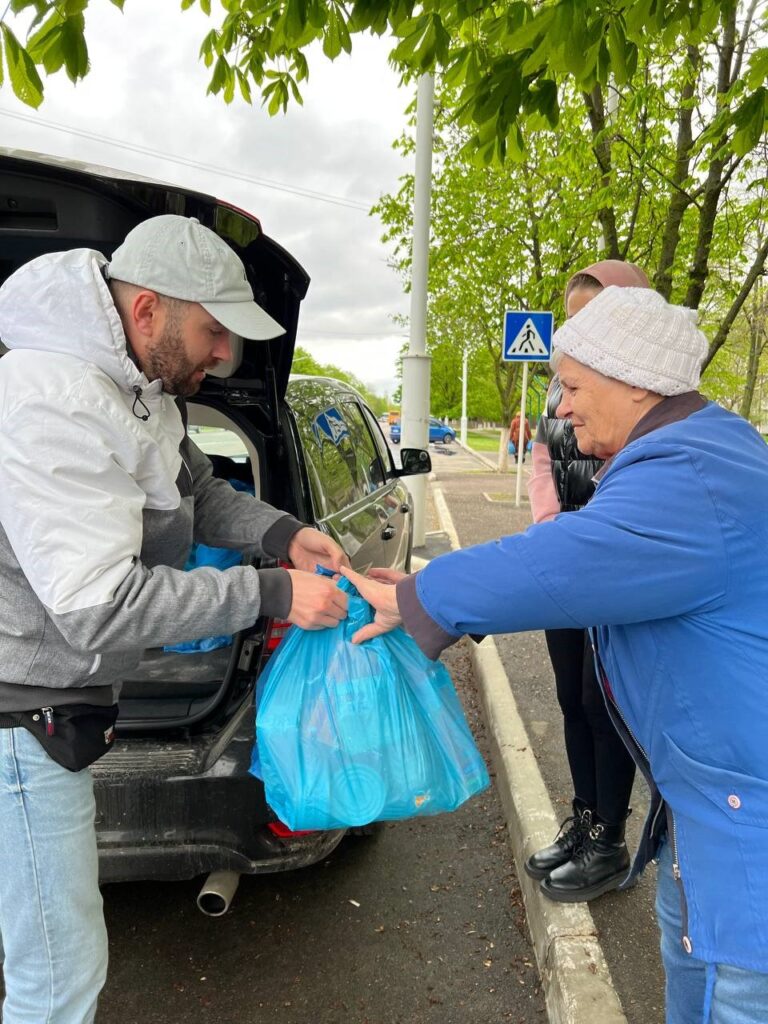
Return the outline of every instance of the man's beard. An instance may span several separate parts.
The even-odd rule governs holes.
[[[197,366],[188,358],[184,346],[180,323],[173,323],[173,318],[169,318],[168,324],[154,346],[148,350],[145,361],[146,365],[146,375],[149,380],[161,379],[164,391],[170,394],[185,397],[193,396],[199,389],[203,380],[195,380],[195,374],[210,368],[215,362]]]

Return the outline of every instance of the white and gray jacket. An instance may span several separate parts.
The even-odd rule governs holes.
[[[192,541],[232,548],[251,547],[256,555],[284,556],[290,539],[302,523],[213,477],[209,460],[187,439],[177,403],[157,381],[150,383],[129,357],[121,322],[102,275],[103,255],[82,249],[43,256],[23,266],[0,287],[0,338],[9,351],[0,360],[0,713],[67,703],[111,703],[117,698],[120,677],[137,664],[143,649],[248,628],[261,613],[286,616],[291,600],[290,578],[283,569],[257,570],[249,566],[181,571]]]

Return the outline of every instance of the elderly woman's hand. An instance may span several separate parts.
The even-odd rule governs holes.
[[[352,638],[352,642],[357,644],[389,631],[400,625],[402,621],[398,609],[395,584],[408,574],[386,569],[371,569],[368,578],[346,567],[341,567],[340,573],[352,582],[362,597],[370,603],[376,612],[374,621],[357,631]]]

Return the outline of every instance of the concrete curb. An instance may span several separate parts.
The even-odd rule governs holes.
[[[541,976],[550,1024],[627,1024],[598,939],[593,919],[586,904],[559,904],[546,899],[539,891],[538,884],[525,873],[523,864],[531,853],[552,841],[559,825],[514,698],[510,683],[493,639],[488,637],[480,645],[472,645],[471,656],[479,683],[481,699],[489,731],[496,785],[503,806],[532,940]],[[452,547],[459,548],[457,532],[441,489],[433,483],[432,493],[441,527],[450,539]]]

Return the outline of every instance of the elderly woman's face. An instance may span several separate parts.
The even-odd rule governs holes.
[[[626,383],[609,378],[563,354],[557,366],[557,371],[563,390],[562,400],[556,411],[556,417],[571,420],[579,449],[583,453],[603,460],[617,453],[624,445],[637,420],[637,406],[633,399],[636,389]]]

